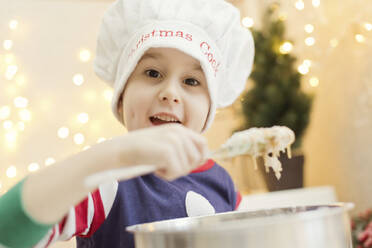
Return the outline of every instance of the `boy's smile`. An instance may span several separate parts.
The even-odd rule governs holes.
[[[178,118],[178,117],[170,113],[166,113],[162,112],[163,113],[158,113],[154,115],[149,118],[153,125],[159,125],[164,124],[175,123],[182,124],[182,123]]]
[[[209,112],[210,102],[206,79],[200,65],[199,61],[188,55],[176,49],[170,48],[150,48],[144,55],[139,62],[129,78],[124,91],[122,104],[119,104],[119,109],[123,113],[124,121],[128,131],[159,125],[172,123],[181,124],[197,132],[201,132],[204,126]]]

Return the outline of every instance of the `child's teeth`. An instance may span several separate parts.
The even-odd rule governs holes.
[[[174,118],[169,116],[153,116],[156,118],[164,121],[171,122],[176,122],[178,121]]]

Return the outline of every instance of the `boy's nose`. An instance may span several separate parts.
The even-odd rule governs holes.
[[[170,103],[178,103],[180,102],[180,98],[177,90],[177,86],[173,83],[171,82],[167,82],[169,83],[165,83],[164,86],[159,94],[159,100],[163,102],[167,101]]]
[[[180,102],[179,101],[178,98],[172,98],[171,96],[167,97],[168,96],[163,96],[161,100],[164,101],[172,101],[176,103]]]

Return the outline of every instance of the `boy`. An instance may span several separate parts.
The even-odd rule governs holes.
[[[241,27],[239,13],[236,8],[222,0],[118,0],[106,11],[98,38],[95,72],[114,87],[112,108],[117,119],[125,125],[130,133],[98,144],[89,149],[27,177],[0,199],[0,243],[12,247],[46,247],[57,240],[65,240],[77,235],[77,247],[134,247],[133,236],[125,231],[125,226],[166,219],[202,215],[234,210],[239,202],[232,180],[224,169],[211,160],[205,161],[207,154],[206,140],[199,134],[208,128],[212,122],[217,108],[231,104],[242,91],[253,63],[253,41],[249,31]],[[153,163],[158,169],[156,173],[128,180],[100,185],[97,189],[87,188],[82,184],[86,176],[103,170]]]

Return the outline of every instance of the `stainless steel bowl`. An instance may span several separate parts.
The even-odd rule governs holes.
[[[207,247],[220,248],[234,247],[239,248],[331,248],[352,248],[350,222],[348,211],[353,208],[353,203],[337,203],[337,204],[267,209],[255,211],[239,211],[217,214],[208,216],[184,218],[156,222],[132,226],[126,229],[134,234],[136,248],[203,248]]]

